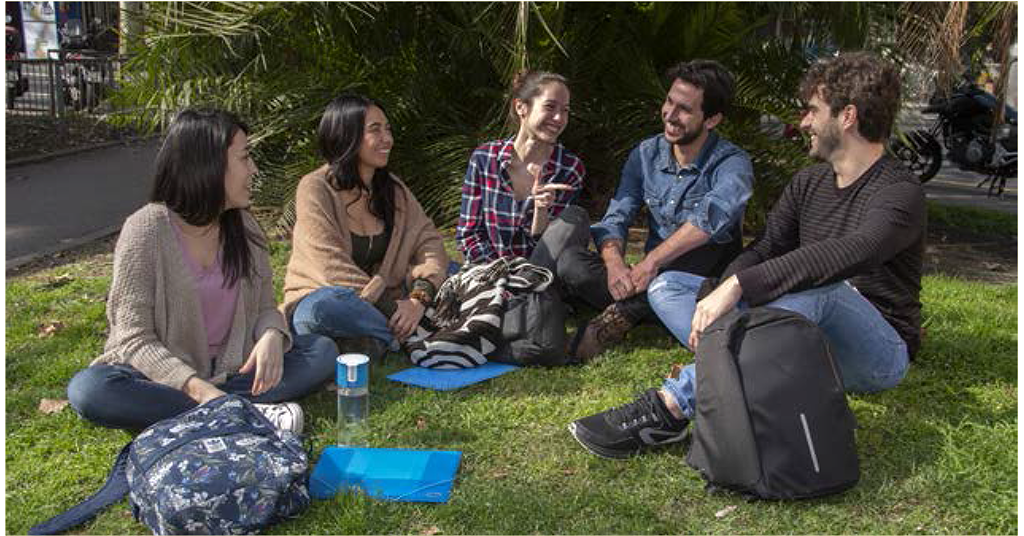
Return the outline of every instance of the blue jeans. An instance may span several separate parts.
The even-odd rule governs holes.
[[[804,291],[786,294],[765,305],[792,311],[803,315],[819,326],[827,337],[846,390],[850,392],[874,392],[895,387],[905,375],[908,367],[908,354],[905,342],[872,304],[848,282],[844,281]],[[648,299],[656,314],[675,337],[686,346],[689,338],[696,302],[696,297],[704,278],[686,272],[664,272],[654,279],[648,289]],[[694,364],[685,366],[677,379],[666,379],[662,388],[673,397],[687,417],[693,416],[696,403],[694,399],[696,377]],[[747,307],[741,301],[739,307]]]
[[[335,339],[340,338],[373,337],[381,341],[388,347],[392,345],[394,338],[388,327],[388,319],[372,304],[360,298],[356,291],[347,287],[334,286],[320,288],[301,299],[294,311],[291,320],[293,332],[298,335],[314,333]]]
[[[80,416],[98,425],[113,428],[141,430],[161,420],[178,415],[197,406],[196,402],[182,391],[153,381],[132,366],[120,364],[97,364],[79,371],[72,379],[67,388],[70,404]],[[337,347],[330,339],[314,335],[293,337],[293,346],[284,356],[282,379],[276,386],[258,396],[251,395],[255,372],[229,374],[226,381],[216,386],[228,394],[237,394],[257,403],[274,403],[297,399],[317,389],[334,376]]]

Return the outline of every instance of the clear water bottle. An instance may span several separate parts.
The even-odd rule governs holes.
[[[337,357],[336,372],[337,400],[337,444],[341,446],[362,447],[367,446],[368,432],[368,411],[369,395],[368,390],[369,368],[369,357],[362,354],[344,354]]]

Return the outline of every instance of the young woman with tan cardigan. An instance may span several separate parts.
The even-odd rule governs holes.
[[[140,429],[230,392],[250,398],[277,426],[301,433],[303,414],[298,404],[263,404],[292,400],[313,391],[334,375],[336,347],[330,339],[314,335],[292,336],[276,306],[266,238],[249,211],[251,178],[258,171],[248,152],[246,127],[229,113],[213,110],[185,110],[174,118],[156,161],[156,176],[151,202],[130,216],[124,224],[115,249],[112,283],[106,308],[110,331],[104,354],[71,380],[68,389],[69,402],[81,416],[98,424],[116,428]]]
[[[439,233],[409,189],[386,168],[394,142],[384,109],[380,104],[361,96],[342,96],[329,103],[318,129],[320,150],[327,163],[301,179],[296,194],[296,223],[293,230],[293,247],[285,279],[283,309],[295,334],[317,333],[337,340],[342,351],[357,350],[381,358],[388,348],[405,340],[414,330],[445,277],[449,261]]]

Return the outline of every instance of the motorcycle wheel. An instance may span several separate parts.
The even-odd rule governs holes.
[[[942,164],[943,157],[941,144],[928,132],[923,130],[917,130],[906,134],[905,139],[899,136],[893,136],[890,143],[890,149],[893,155],[901,161],[917,176],[922,184],[926,183],[936,175]]]

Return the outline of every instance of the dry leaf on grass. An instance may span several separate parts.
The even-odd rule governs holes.
[[[44,338],[52,336],[64,328],[64,323],[59,321],[51,321],[38,326],[37,337]]]
[[[738,508],[734,505],[730,505],[722,509],[715,513],[715,517],[720,519],[724,517],[732,512]]]
[[[74,281],[74,277],[67,273],[63,273],[42,284],[39,288],[43,290],[53,290],[64,286]]]
[[[420,532],[420,534],[428,536],[432,536],[441,533],[441,529],[440,529],[436,526],[431,526],[431,527]]]
[[[417,417],[415,426],[417,430],[424,430],[427,426],[427,422],[425,418],[425,417],[420,416],[418,417]]]
[[[51,414],[59,412],[70,403],[65,399],[44,399],[46,398],[40,400],[38,408],[39,411],[45,414]]]

